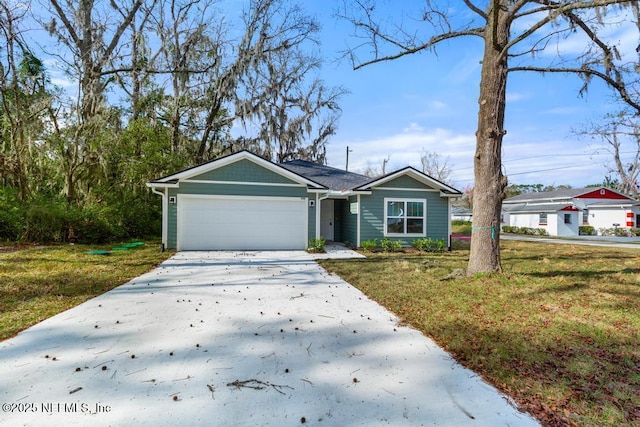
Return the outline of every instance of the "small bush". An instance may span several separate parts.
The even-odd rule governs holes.
[[[631,228],[630,227],[629,232],[633,234],[637,237],[638,236],[640,236],[640,228]]]
[[[65,210],[60,205],[55,203],[41,204],[37,203],[27,207],[25,214],[25,230],[22,239],[32,242],[61,242],[66,240],[68,228],[68,223]]]
[[[374,240],[370,240],[362,241],[361,244],[362,249],[366,252],[375,250],[377,247],[377,239],[372,239]]]
[[[412,246],[417,249],[424,252],[444,252],[447,248],[446,243],[444,239],[436,240],[438,239],[425,238],[417,239],[412,242]]]
[[[384,251],[387,252],[398,252],[402,250],[402,243],[399,241],[393,241],[387,238],[384,238],[381,242],[381,246]]]
[[[512,226],[502,226],[502,231],[506,233],[521,234],[526,235],[543,236],[547,236],[548,232],[543,228],[522,227]]]
[[[595,228],[592,226],[580,226],[579,229],[579,235],[584,235],[588,236],[595,235],[596,233]]]
[[[326,242],[324,238],[320,237],[316,238],[309,241],[309,243],[307,251],[319,253],[325,252],[325,250],[324,246]]]
[[[623,227],[617,227],[615,228],[600,228],[599,231],[600,235],[605,236],[628,237],[635,237],[637,234],[630,229],[627,229]]]

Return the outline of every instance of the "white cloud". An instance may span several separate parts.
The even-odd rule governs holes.
[[[506,97],[506,101],[509,102],[516,102],[522,100],[529,99],[531,95],[527,94],[518,92],[507,92]]]
[[[384,160],[388,158],[387,172],[409,166],[413,166],[420,170],[420,157],[423,150],[438,153],[443,159],[447,159],[451,169],[459,169],[464,172],[464,176],[453,176],[454,180],[472,177],[473,154],[475,150],[475,136],[471,134],[458,134],[451,130],[439,128],[426,129],[415,123],[411,123],[398,133],[365,140],[333,142],[328,145],[328,162],[331,167],[344,168],[346,161],[346,146],[350,149],[349,162],[349,171],[362,172],[368,167],[380,169]]]
[[[413,122],[409,124],[409,126],[403,129],[403,132],[408,133],[417,132],[421,132],[425,129],[417,123]]]
[[[424,128],[413,122],[397,133],[371,139],[334,142],[328,145],[328,165],[344,169],[346,158],[346,146],[350,147],[349,171],[362,172],[368,167],[380,170],[384,160],[389,159],[385,169],[388,172],[408,166],[412,166],[420,169],[420,156],[423,151],[435,152],[447,161],[452,173],[453,185],[460,189],[473,184],[473,159],[476,143],[475,136],[470,133],[458,133],[450,129],[438,128]],[[606,156],[593,156],[593,151],[581,141],[552,136],[546,140],[523,141],[520,136],[508,135],[503,142],[503,171],[509,179],[510,183],[522,184],[565,185],[580,187],[601,181],[607,173],[605,168]]]

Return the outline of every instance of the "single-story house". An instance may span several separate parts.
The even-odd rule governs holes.
[[[596,230],[615,228],[640,228],[640,202],[628,196],[606,187],[563,189],[547,192],[526,193],[504,200],[502,214],[502,225],[545,229],[550,236],[578,236],[580,226],[592,226]]]
[[[164,248],[182,250],[226,250],[305,249],[311,239],[321,237],[328,241],[348,242],[359,247],[363,241],[386,238],[399,241],[406,246],[418,238],[444,239],[450,245],[451,223],[451,200],[462,195],[459,191],[411,167],[407,167],[380,177],[374,178],[306,161],[298,160],[277,164],[245,150],[155,180],[146,184],[154,192],[162,197],[162,239]]]
[[[457,221],[471,222],[473,217],[473,213],[471,209],[462,207],[453,207],[452,210],[452,220]]]

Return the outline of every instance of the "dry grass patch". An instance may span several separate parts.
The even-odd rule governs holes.
[[[170,253],[161,253],[158,249],[158,244],[148,244],[135,250],[115,252],[108,256],[100,255],[87,255],[86,252],[97,247],[81,245],[65,245],[23,250],[0,254],[0,340],[10,337],[32,325],[114,288],[151,269],[170,256]]]
[[[327,269],[338,274],[405,320],[431,337],[460,361],[516,400],[521,408],[533,414],[545,425],[638,425],[640,412],[640,250],[504,241],[502,252],[504,274],[457,277],[450,272],[467,266],[468,251],[437,254],[370,254],[363,260],[328,260],[321,262]]]

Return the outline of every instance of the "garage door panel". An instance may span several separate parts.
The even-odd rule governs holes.
[[[265,197],[243,198],[209,197],[194,197],[182,196],[178,202],[178,250],[250,250],[273,249],[302,249],[306,248],[307,213],[306,200],[298,198],[273,198]]]

